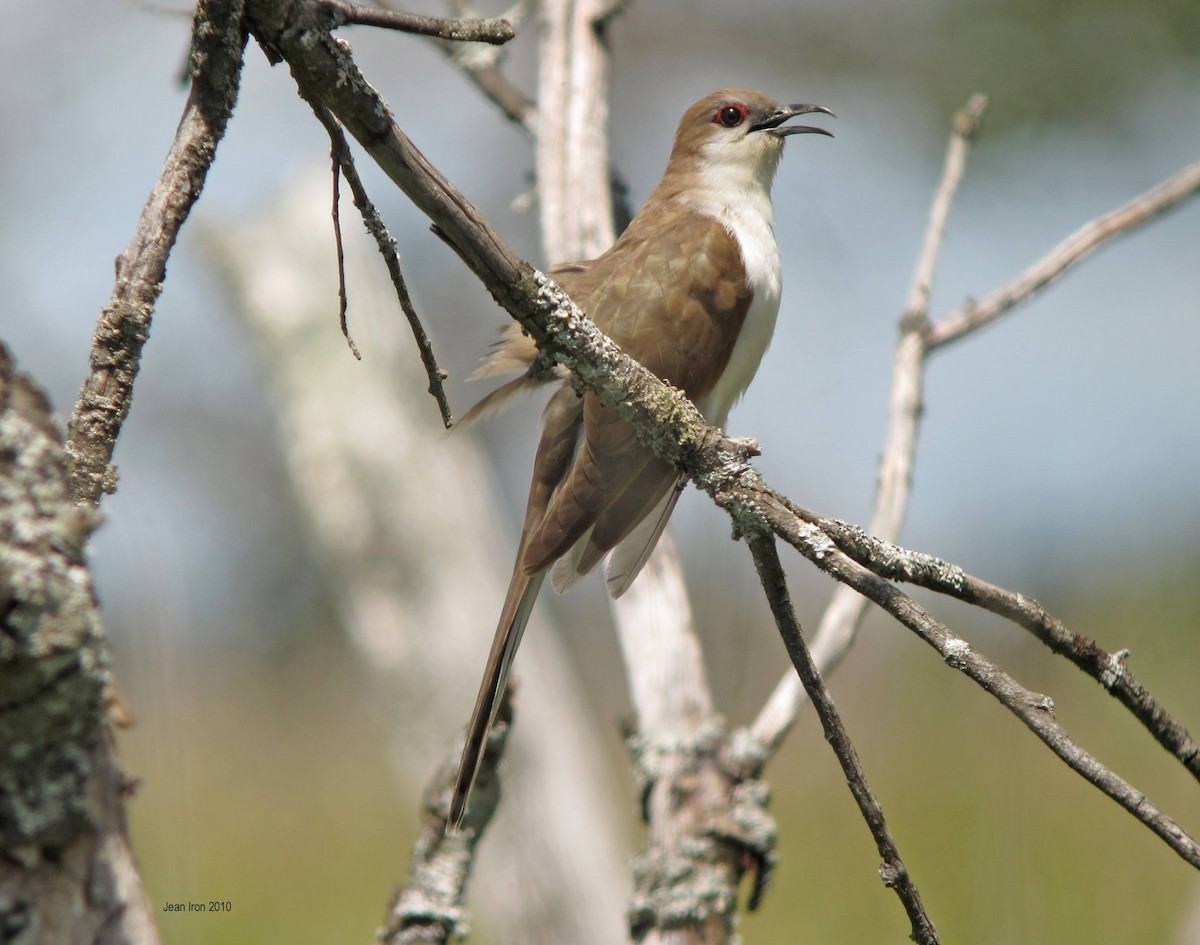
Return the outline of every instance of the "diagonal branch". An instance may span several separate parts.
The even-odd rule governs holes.
[[[1200,747],[1182,724],[1172,717],[1124,664],[1129,651],[1108,652],[1086,636],[1071,631],[1034,600],[969,575],[959,567],[932,556],[910,551],[867,535],[862,529],[834,519],[823,518],[791,505],[793,511],[831,537],[839,549],[880,576],[921,586],[975,605],[1006,618],[1027,629],[1055,653],[1064,656],[1098,682],[1146,727],[1160,744],[1200,780]]]
[[[248,0],[247,10],[256,38],[288,61],[297,82],[329,108],[418,207],[434,220],[454,249],[494,296],[533,337],[547,357],[565,366],[604,403],[637,428],[640,437],[657,455],[677,466],[730,515],[739,534],[758,534],[767,528],[797,546],[811,561],[883,606],[1004,703],[1075,770],[1114,798],[1188,861],[1200,866],[1200,846],[1138,792],[1073,743],[1049,714],[1046,700],[1023,689],[892,586],[839,552],[827,535],[797,518],[746,461],[738,445],[708,426],[689,399],[620,352],[555,283],[516,256],[471,204],[424,157],[393,121],[385,103],[360,73],[347,51],[328,34],[312,11],[311,0]]]
[[[921,406],[929,293],[949,211],[962,178],[970,145],[982,121],[986,98],[977,94],[955,116],[940,181],[936,190],[901,327],[901,336],[894,354],[886,436],[880,464],[879,484],[869,532],[889,540],[898,539],[909,500]],[[852,645],[866,609],[866,601],[847,587],[837,587],[819,623],[813,642],[813,654],[824,673],[834,668]],[[793,674],[786,674],[749,730],[753,739],[761,743],[767,752],[774,752],[804,706],[806,695]]]
[[[237,98],[245,37],[242,25],[243,0],[201,0],[196,9],[189,67],[191,90],[161,175],[143,209],[134,236],[116,261],[116,282],[112,296],[99,317],[90,356],[90,368],[68,426],[67,451],[71,461],[72,495],[78,503],[97,504],[102,494],[115,491],[118,476],[110,458],[131,405],[133,388],[156,302],[162,290],[168,260],[180,230],[199,196]]]
[[[869,787],[864,770],[818,669],[804,640],[791,600],[773,536],[759,536],[747,539],[763,587],[778,628],[797,672],[820,718],[826,739],[833,749],[861,812],[871,831],[884,862],[879,871],[886,884],[895,890],[903,905],[912,925],[911,940],[934,945],[939,941],[934,927],[924,910],[919,892],[908,871],[887,825],[881,805]]]
[[[1139,791],[1074,742],[1054,716],[1054,702],[1047,696],[1030,691],[973,648],[896,587],[858,563],[839,550],[825,531],[798,518],[791,510],[768,499],[763,504],[773,530],[819,568],[878,605],[934,648],[949,666],[966,675],[1013,713],[1059,757],[1065,764],[1127,810],[1187,862],[1200,869],[1200,845]]]
[[[443,424],[448,429],[453,425],[453,416],[442,382],[448,376],[438,365],[431,341],[413,305],[400,264],[395,242],[367,194],[358,172],[341,126],[323,105],[310,99],[309,104],[329,135],[334,159],[350,187],[355,207],[359,210],[367,230],[375,240],[388,272],[402,310],[409,323],[429,383],[428,390],[437,403]],[[342,330],[346,333],[343,292]],[[358,353],[351,340],[351,346],[357,358]]]
[[[930,329],[926,342],[927,349],[931,351],[950,343],[994,321],[1050,284],[1111,238],[1131,232],[1200,193],[1200,162],[1190,166],[1118,208],[1087,223],[1009,283],[980,302],[970,303],[941,320]]]

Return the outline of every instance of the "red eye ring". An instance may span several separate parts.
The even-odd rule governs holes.
[[[728,128],[736,127],[744,121],[748,114],[747,108],[739,103],[727,103],[719,107],[714,115],[713,122]]]

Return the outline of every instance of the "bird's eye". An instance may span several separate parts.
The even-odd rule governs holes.
[[[729,128],[735,127],[744,121],[748,113],[746,107],[740,104],[728,104],[720,107],[715,114],[713,121]]]

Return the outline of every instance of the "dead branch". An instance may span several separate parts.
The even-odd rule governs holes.
[[[199,196],[237,98],[245,36],[242,25],[243,0],[201,0],[196,9],[190,60],[191,91],[162,172],[142,212],[134,236],[116,261],[116,282],[112,296],[99,317],[90,356],[90,368],[68,426],[67,451],[72,463],[72,493],[78,503],[97,504],[102,494],[115,491],[118,476],[111,462],[113,449],[131,405],[132,392],[155,305],[162,290],[167,261],[180,230]]]
[[[1064,763],[1128,811],[1186,861],[1200,869],[1200,845],[1143,794],[1106,767],[1074,741],[1055,718],[1053,700],[1024,687],[895,587],[839,550],[826,532],[796,516],[788,507],[770,505],[765,508],[773,530],[819,568],[878,605],[936,650],[948,665],[966,675],[1013,713]]]
[[[367,194],[356,167],[347,141],[340,125],[324,106],[310,100],[314,113],[325,127],[330,137],[334,160],[350,187],[355,207],[359,210],[368,231],[375,240],[388,272],[401,308],[408,322],[429,382],[428,391],[436,401],[444,427],[448,430],[453,424],[453,416],[442,382],[447,376],[438,364],[429,336],[415,310],[400,264],[395,242]],[[342,329],[348,340],[345,321],[344,282],[342,290]],[[339,264],[339,280],[344,279],[343,267]],[[339,230],[338,246],[340,264],[341,252],[341,241]],[[352,349],[359,358],[357,350],[350,340]],[[337,204],[337,192],[335,183],[335,208]]]
[[[337,0],[318,0],[331,14],[331,29],[346,24],[364,25],[436,37],[453,42],[479,42],[500,45],[512,40],[515,34],[511,23],[501,18],[477,19],[459,19],[429,16]]]
[[[885,884],[895,890],[904,907],[912,926],[910,938],[915,942],[936,945],[939,941],[935,928],[925,912],[919,892],[908,871],[887,825],[882,808],[867,782],[865,772],[836,708],[807,647],[791,601],[784,572],[778,556],[773,535],[759,535],[747,539],[769,605],[792,662],[821,721],[825,735],[843,770],[852,793],[884,859],[879,872]]]
[[[327,106],[416,205],[434,220],[452,246],[493,295],[532,335],[546,356],[569,368],[601,401],[634,425],[653,452],[682,470],[730,514],[737,532],[746,536],[769,530],[795,543],[813,562],[838,561],[830,573],[878,602],[939,649],[948,661],[981,682],[1004,680],[993,692],[1069,764],[1116,800],[1190,862],[1200,862],[1200,847],[1143,797],[1072,743],[1039,701],[926,614],[913,619],[912,602],[892,586],[838,552],[829,538],[788,511],[786,504],[729,445],[722,432],[709,428],[687,398],[623,355],[552,281],[519,259],[475,209],[425,158],[393,122],[385,103],[361,75],[347,51],[335,42],[312,13],[309,0],[248,0],[247,11],[256,37],[288,62],[297,81]],[[1035,701],[1024,705],[1023,693]]]
[[[1171,753],[1200,781],[1200,746],[1180,723],[1164,709],[1126,665],[1127,649],[1111,654],[1086,636],[1071,631],[1033,599],[1010,591],[970,575],[957,566],[926,554],[910,551],[867,535],[861,528],[833,519],[823,518],[792,506],[800,517],[824,530],[848,556],[880,576],[921,586],[983,608],[1005,618],[1031,632],[1052,651],[1067,658],[1096,681],[1132,713],[1166,750]]]
[[[1123,205],[1087,223],[1006,285],[979,302],[969,303],[931,326],[925,340],[927,350],[931,351],[953,342],[985,326],[1035,295],[1112,238],[1130,233],[1164,213],[1177,207],[1200,191],[1200,162],[1186,168]]]

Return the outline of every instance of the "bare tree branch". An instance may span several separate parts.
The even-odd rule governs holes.
[[[977,93],[971,97],[963,108],[954,117],[952,134],[944,161],[943,173],[932,203],[923,244],[915,271],[906,309],[905,318],[920,324],[927,319],[930,293],[950,209],[964,172],[969,147],[979,129],[987,103],[987,97]]]
[[[439,945],[465,937],[467,932],[466,890],[476,847],[500,800],[500,782],[496,770],[512,720],[512,701],[507,696],[501,705],[485,751],[490,758],[483,767],[471,811],[467,812],[462,830],[447,831],[449,804],[453,791],[461,745],[447,757],[424,799],[425,824],[414,847],[408,883],[398,894],[390,908],[388,919],[376,937],[387,945]]]
[[[939,184],[936,191],[901,327],[901,336],[894,354],[886,436],[880,466],[878,490],[869,530],[872,534],[894,542],[899,536],[909,498],[922,394],[928,298],[948,213],[963,173],[970,144],[976,134],[986,106],[986,97],[975,94],[955,117]],[[822,673],[830,673],[852,645],[866,609],[866,601],[846,586],[836,588],[819,622],[811,650]],[[751,736],[772,753],[793,724],[807,697],[795,674],[785,674],[750,729]]]
[[[931,351],[950,343],[992,322],[1050,284],[1108,240],[1131,232],[1162,214],[1178,207],[1200,192],[1200,162],[1190,166],[1120,207],[1086,224],[1006,285],[980,302],[970,303],[930,327],[925,346]]]
[[[880,576],[915,584],[984,608],[1008,619],[1030,631],[1052,651],[1067,658],[1096,681],[1134,715],[1158,741],[1200,781],[1200,747],[1185,728],[1165,710],[1125,664],[1129,651],[1109,653],[1083,634],[1074,633],[1031,598],[1017,594],[965,573],[960,567],[929,555],[910,551],[867,535],[862,529],[834,519],[823,518],[792,506],[800,517],[824,530],[848,556]]]
[[[541,230],[548,263],[595,258],[610,247],[616,238],[612,211],[607,130],[609,55],[592,23],[603,10],[602,0],[575,0],[571,2],[543,2],[540,6],[542,37],[540,56],[537,170]]]
[[[1143,794],[1106,767],[1072,740],[1054,716],[1053,700],[1044,695],[1029,691],[893,585],[843,554],[823,530],[797,517],[789,508],[764,499],[764,508],[773,530],[819,568],[868,598],[934,648],[948,665],[966,675],[1013,713],[1059,757],[1065,764],[1127,810],[1187,862],[1200,869],[1200,845]]]
[[[114,492],[118,475],[110,462],[115,444],[131,405],[133,385],[139,369],[141,352],[147,339],[154,306],[162,290],[167,261],[182,226],[199,195],[237,98],[245,36],[242,25],[243,0],[201,0],[196,9],[190,60],[191,91],[161,175],[142,212],[134,236],[117,260],[114,293],[99,317],[90,358],[90,370],[68,426],[67,451],[72,463],[72,494],[78,502],[97,504],[102,494]]]
[[[479,42],[500,45],[514,39],[515,33],[511,23],[501,18],[477,19],[459,19],[429,16],[337,0],[318,0],[331,14],[331,27],[350,24],[371,26],[436,37],[454,42]]]
[[[994,693],[1068,764],[1115,799],[1190,862],[1200,863],[1200,847],[1141,795],[1072,743],[1047,711],[1046,700],[1024,690],[893,587],[837,551],[830,538],[797,518],[763,481],[723,433],[707,426],[691,401],[620,352],[552,281],[519,259],[464,197],[441,176],[398,128],[377,93],[366,83],[346,51],[315,22],[305,0],[249,0],[247,8],[256,37],[287,59],[298,82],[323,101],[413,201],[438,224],[455,250],[495,297],[531,334],[546,355],[567,367],[604,403],[633,425],[653,452],[682,470],[728,512],[740,534],[758,534],[765,526],[798,547],[805,556],[885,607],[942,652],[945,659]]]
[[[329,134],[335,163],[350,186],[355,207],[359,210],[368,231],[375,240],[388,272],[401,308],[409,324],[429,383],[428,391],[436,401],[444,427],[449,430],[453,423],[453,416],[442,382],[447,376],[437,363],[431,341],[415,310],[400,264],[395,242],[386,228],[377,210],[369,198],[359,175],[350,149],[340,125],[324,106],[310,99],[310,106]],[[343,289],[342,330],[346,335]],[[352,351],[361,359],[351,340]],[[335,185],[334,198],[336,207],[337,190]],[[339,258],[341,252],[339,232]],[[339,265],[340,278],[343,268]]]
[[[826,739],[830,743],[847,779],[851,791],[884,859],[879,872],[885,884],[895,890],[907,913],[912,927],[911,940],[925,945],[935,945],[939,941],[935,928],[925,912],[919,892],[906,867],[887,825],[882,808],[867,782],[865,772],[836,708],[807,647],[791,601],[784,572],[778,556],[773,535],[748,536],[748,544],[773,616],[795,668],[820,718]]]

